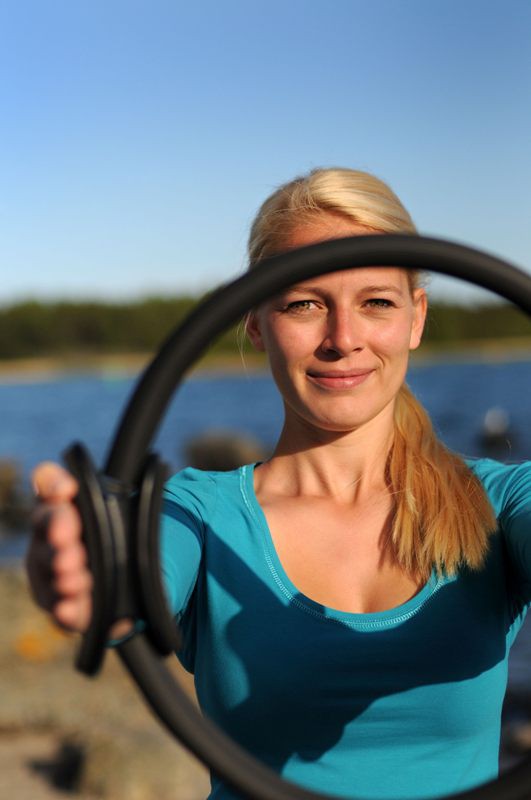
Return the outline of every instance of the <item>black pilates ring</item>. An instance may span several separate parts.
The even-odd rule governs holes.
[[[102,473],[97,473],[84,446],[75,443],[65,453],[65,461],[81,482],[77,500],[84,523],[84,535],[94,576],[94,613],[90,630],[84,635],[76,666],[84,672],[95,675],[101,664],[110,624],[126,615],[146,620],[146,627],[118,645],[118,653],[156,715],[169,730],[225,783],[250,800],[330,800],[330,796],[321,795],[285,781],[226,736],[214,723],[202,717],[166,668],[161,657],[178,647],[179,637],[165,603],[158,568],[158,515],[161,489],[166,469],[148,449],[169,401],[188,369],[222,331],[241,318],[248,310],[291,284],[324,273],[365,266],[392,266],[432,271],[463,279],[497,293],[531,316],[531,275],[485,253],[447,241],[407,235],[396,234],[354,237],[323,242],[275,257],[231,283],[221,287],[200,304],[169,337],[141,377],[120,421]],[[531,757],[495,781],[452,796],[456,800],[529,800],[531,796]]]

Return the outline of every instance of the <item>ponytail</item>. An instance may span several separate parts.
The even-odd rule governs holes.
[[[396,398],[394,439],[387,466],[387,478],[395,504],[391,541],[394,554],[399,564],[409,573],[427,579],[434,566],[438,574],[452,575],[463,565],[475,570],[482,566],[487,552],[489,535],[496,529],[496,518],[482,485],[460,457],[447,449],[437,438],[428,415],[405,384]]]

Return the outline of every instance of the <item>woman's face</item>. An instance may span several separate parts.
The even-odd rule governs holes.
[[[293,286],[264,304],[248,318],[248,333],[255,347],[267,352],[273,376],[284,399],[287,423],[294,414],[302,422],[322,430],[348,432],[379,418],[388,422],[391,418],[396,395],[405,378],[409,352],[420,344],[426,312],[426,295],[423,289],[410,290],[407,272],[398,268],[353,268],[320,276]],[[294,230],[285,249],[292,249],[330,239],[375,232],[331,214]]]

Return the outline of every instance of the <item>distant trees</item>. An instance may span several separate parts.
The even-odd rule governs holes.
[[[508,303],[495,302],[476,306],[466,306],[443,303],[431,303],[424,338],[424,342],[447,344],[451,344],[470,341],[491,340],[501,340],[511,338],[531,337],[531,319],[514,306]]]
[[[197,299],[185,296],[169,298],[154,297],[132,302],[110,303],[90,301],[69,301],[51,302],[29,301],[0,308],[0,359],[9,359],[35,357],[153,352],[193,306]],[[511,305],[504,303],[495,303],[472,307],[437,303],[431,306],[425,337],[426,342],[442,345],[474,340],[531,337],[531,321]],[[237,351],[236,332],[234,327],[225,333],[213,347],[213,353],[230,354]]]
[[[129,303],[78,302],[64,301],[49,303],[34,301],[25,302],[0,309],[0,358],[17,358],[72,354],[77,353],[99,353],[144,352],[154,350],[164,337],[185,315],[194,303],[194,298],[181,297],[177,298],[151,298]]]

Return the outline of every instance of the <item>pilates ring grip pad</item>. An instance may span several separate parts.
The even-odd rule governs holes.
[[[168,469],[148,449],[166,407],[185,373],[216,337],[256,305],[293,284],[321,274],[357,267],[391,266],[432,271],[463,279],[497,293],[531,316],[531,276],[483,252],[446,241],[402,234],[351,237],[327,241],[276,256],[229,284],[223,286],[200,303],[167,340],[141,377],[123,414],[102,473],[96,471],[84,446],[76,442],[64,454],[65,462],[80,483],[77,501],[83,521],[85,543],[94,580],[92,622],[81,643],[76,666],[86,674],[95,674],[101,665],[111,623],[124,617],[145,620],[145,628],[118,645],[118,653],[160,721],[216,775],[244,798],[255,800],[324,800],[330,798],[285,781],[230,739],[213,722],[201,716],[164,664],[164,657],[179,647],[179,632],[166,605],[159,571],[158,526],[162,488]],[[467,800],[527,800],[531,797],[531,757],[495,781],[451,797]]]

